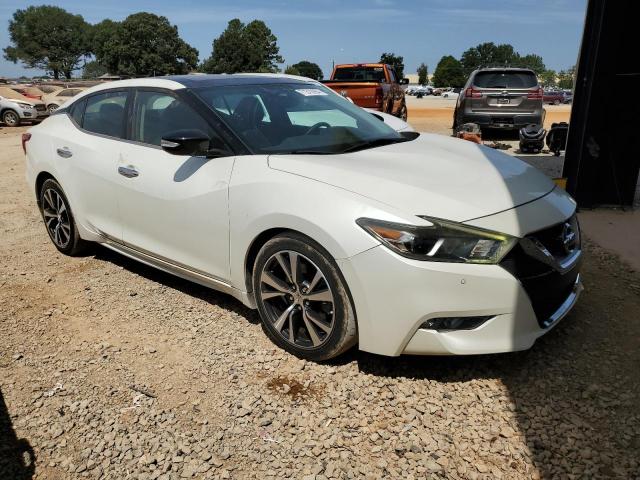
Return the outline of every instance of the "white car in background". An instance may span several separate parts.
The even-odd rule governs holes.
[[[245,75],[181,76],[111,82],[88,89],[23,136],[28,186],[36,197],[46,230],[58,251],[75,255],[89,242],[97,242],[138,261],[229,294],[259,312],[267,334],[278,345],[297,356],[318,361],[334,357],[356,344],[363,350],[385,355],[416,354],[476,354],[527,349],[571,310],[580,292],[581,245],[575,202],[542,173],[515,158],[477,144],[443,136],[398,131],[314,81],[281,75]]]
[[[0,85],[0,119],[7,127],[16,127],[26,121],[35,123],[43,120],[49,116],[48,112],[45,105],[42,101],[27,97],[6,86]]]
[[[58,108],[75,96],[85,90],[85,88],[77,87],[72,88],[65,88],[44,96],[43,100],[45,103],[49,112],[52,113]]]

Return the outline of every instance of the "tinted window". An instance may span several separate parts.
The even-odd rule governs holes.
[[[474,79],[474,85],[481,88],[532,88],[538,85],[537,78],[533,72],[509,71],[486,71],[478,72]]]
[[[87,100],[82,126],[85,130],[96,133],[120,138],[124,138],[125,122],[125,107],[127,96],[127,92],[119,91],[117,92],[107,92],[91,96]]]
[[[364,81],[382,82],[386,81],[383,67],[343,67],[336,70],[334,77],[335,80]]]
[[[132,140],[152,145],[160,145],[161,139],[165,134],[181,130],[200,130],[210,137],[214,137],[212,130],[206,121],[188,105],[181,100],[167,93],[140,90],[136,94],[134,105],[134,118]]]
[[[72,105],[69,112],[71,117],[76,124],[76,125],[81,126],[82,124],[82,119],[84,112],[86,103],[86,99],[79,100],[81,101],[76,102]]]

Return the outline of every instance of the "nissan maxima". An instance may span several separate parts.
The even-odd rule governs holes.
[[[283,75],[238,74],[181,76],[117,81],[87,89],[23,135],[28,180],[52,243],[60,252],[73,256],[94,241],[140,262],[231,295],[259,312],[266,333],[275,344],[300,357],[317,361],[333,358],[357,344],[361,350],[392,356],[403,354],[480,354],[527,349],[570,311],[580,294],[581,243],[575,202],[542,173],[513,157],[474,143],[437,135],[397,131],[315,81]]]

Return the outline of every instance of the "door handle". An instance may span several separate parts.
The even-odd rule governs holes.
[[[57,148],[57,150],[56,151],[59,156],[63,158],[69,158],[73,155],[69,148],[67,147],[63,147],[61,148]]]
[[[118,169],[119,174],[128,178],[132,178],[137,177],[139,176],[139,172],[132,166],[122,166],[118,167]]]

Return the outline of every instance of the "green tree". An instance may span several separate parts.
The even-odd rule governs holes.
[[[391,65],[397,73],[398,79],[403,78],[404,74],[404,60],[403,56],[398,56],[393,53],[383,53],[380,58],[380,63]]]
[[[550,69],[544,71],[539,75],[540,83],[545,87],[551,87],[556,86],[557,81],[556,79],[557,75],[555,71]]]
[[[38,68],[52,73],[55,79],[59,79],[61,73],[67,78],[71,77],[73,71],[78,68],[83,57],[88,56],[90,49],[88,39],[89,26],[80,15],[74,15],[61,8],[53,6],[31,6],[23,10],[17,9],[9,23],[9,36],[12,44],[4,49],[4,58],[15,63],[20,61],[28,68]]]
[[[316,80],[322,80],[323,76],[323,73],[320,67],[315,63],[304,60],[299,62],[291,66],[291,67],[296,69],[299,73],[299,75],[310,78]]]
[[[417,70],[418,78],[418,83],[421,85],[426,85],[428,82],[428,68],[426,64],[425,63],[421,63]]]
[[[294,66],[287,66],[285,70],[284,71],[285,74],[291,75],[295,75],[300,76],[301,74],[299,70]]]
[[[527,54],[516,59],[516,65],[524,68],[528,68],[534,71],[537,75],[541,75],[546,71],[546,67],[541,56],[534,54]]]
[[[575,79],[575,65],[567,70],[563,70],[558,73],[558,79],[557,86],[562,89],[572,89],[574,85]]]
[[[497,45],[492,42],[486,42],[470,48],[463,53],[460,60],[463,68],[464,73],[468,76],[471,72],[482,66],[513,65],[519,57],[519,55],[510,44],[503,44]]]
[[[450,55],[447,56],[443,56],[438,63],[432,79],[434,86],[439,87],[463,87],[466,81],[467,76],[464,73],[462,63]]]
[[[89,79],[94,79],[109,72],[107,70],[103,65],[96,61],[90,61],[85,64],[83,68],[82,74],[82,78]]]
[[[170,24],[166,17],[160,16],[145,12],[141,12],[130,15],[120,23],[106,20],[96,25],[92,34],[93,48],[97,62],[107,69],[109,73],[134,77],[171,74],[184,74],[196,68],[198,59],[198,51],[179,37],[177,27]]]
[[[227,27],[218,38],[214,39],[212,46],[212,54],[201,66],[201,70],[208,73],[268,72],[278,72],[277,63],[284,63],[284,59],[279,54],[279,48],[277,44],[277,38],[263,21],[255,20],[246,25],[238,19],[234,19],[229,22]]]

